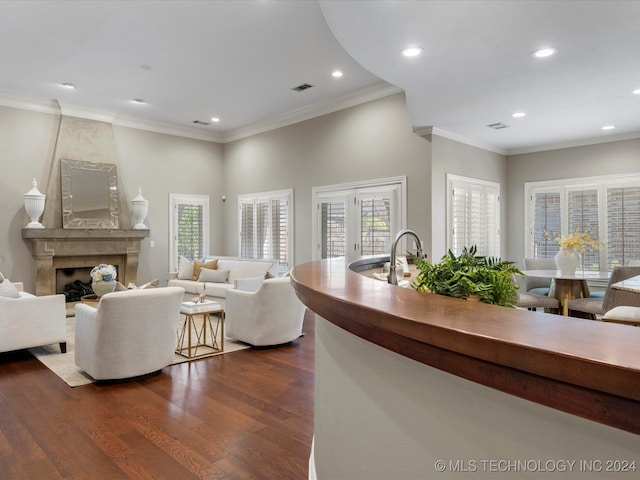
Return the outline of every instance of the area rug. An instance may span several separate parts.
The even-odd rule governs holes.
[[[75,317],[67,317],[67,353],[61,354],[58,344],[37,347],[29,349],[29,352],[53,372],[66,382],[69,386],[74,387],[94,383],[94,380],[75,365],[74,356],[75,322]],[[250,348],[250,346],[229,337],[225,337],[224,346],[224,352],[214,352],[202,357],[191,359],[185,357],[181,355],[175,354],[172,365],[189,361],[205,359],[214,356],[233,352]]]

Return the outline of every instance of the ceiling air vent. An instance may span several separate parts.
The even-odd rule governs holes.
[[[198,120],[194,120],[192,123],[200,125],[208,126],[211,123]]]
[[[510,127],[509,126],[502,123],[493,123],[488,125],[487,126],[493,129],[497,129],[495,130],[502,129]]]
[[[298,92],[301,92],[305,90],[313,87],[313,85],[306,83],[305,83],[291,89]]]

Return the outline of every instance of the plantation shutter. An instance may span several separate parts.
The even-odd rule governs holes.
[[[253,258],[255,253],[255,243],[254,239],[255,235],[254,230],[254,217],[255,210],[253,202],[240,202],[240,250],[239,255],[243,258]]]
[[[290,234],[293,222],[291,209],[292,197],[292,191],[265,192],[258,194],[240,196],[238,202],[240,206],[239,225],[239,246],[240,256],[244,258],[268,259],[277,261],[277,274],[285,274],[290,268],[292,249]]]
[[[342,200],[326,200],[320,202],[320,228],[321,232],[320,239],[320,243],[321,259],[329,258],[344,257],[346,252],[346,244],[347,240],[345,226],[346,201]]]
[[[569,190],[567,198],[568,206],[568,233],[581,232],[589,234],[590,238],[594,240],[599,239],[598,192],[596,188],[591,189]],[[582,269],[598,271],[600,267],[599,250],[590,250],[581,254],[582,264]]]
[[[394,199],[394,190],[387,191],[360,193],[358,195],[358,200],[360,223],[360,255],[376,255],[390,252],[392,229],[392,215]]]
[[[640,259],[640,186],[625,187],[624,186],[607,188],[607,239],[606,243],[608,255],[608,269],[627,264],[629,260]]]
[[[177,205],[177,248],[178,258],[182,256],[192,260],[204,257],[203,230],[203,207],[200,205],[181,203]]]
[[[550,258],[555,256],[559,249],[558,244],[553,240],[561,233],[561,200],[559,191],[553,192],[539,192],[534,194],[533,202],[534,216],[533,234],[534,250],[533,258]]]
[[[274,199],[272,202],[272,215],[271,232],[272,246],[271,257],[279,259],[279,265],[287,271],[290,267],[290,261],[288,257],[287,243],[288,237],[288,201],[283,199]]]
[[[467,179],[450,175],[449,180],[451,194],[449,200],[449,249],[458,256],[464,248],[476,246],[478,255],[499,257],[500,253],[499,218],[499,185],[492,182],[483,182],[473,179]]]
[[[180,257],[183,256],[189,259],[201,259],[208,255],[209,234],[209,197],[202,195],[184,195],[170,193],[169,198],[169,223],[170,227],[169,238],[169,263],[173,271],[177,271]]]

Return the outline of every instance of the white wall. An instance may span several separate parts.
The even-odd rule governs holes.
[[[508,229],[508,256],[521,264],[524,254],[525,245],[524,230],[524,186],[526,182],[557,179],[640,172],[640,139],[629,140],[568,148],[510,156],[507,160],[507,181],[509,204],[507,221]]]
[[[446,184],[446,177],[448,173],[499,183],[501,191],[501,234],[500,257],[509,261],[508,253],[506,229],[508,200],[507,187],[507,164],[505,156],[464,144],[432,134],[432,167],[431,202],[433,206],[432,215],[432,241],[433,255],[432,260],[437,261],[447,253]]]
[[[430,143],[414,134],[410,125],[404,95],[398,94],[224,145],[226,179],[225,184],[227,199],[225,206],[225,254],[237,255],[237,195],[293,188],[295,204],[295,265],[312,260],[312,207],[312,187],[405,175],[408,179],[408,206],[407,225],[425,239],[430,237]]]

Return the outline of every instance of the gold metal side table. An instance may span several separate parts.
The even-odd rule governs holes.
[[[224,311],[220,303],[209,300],[201,303],[183,302],[180,311],[185,317],[184,324],[177,330],[177,342],[176,353],[189,358],[197,358],[223,352],[224,348]]]

